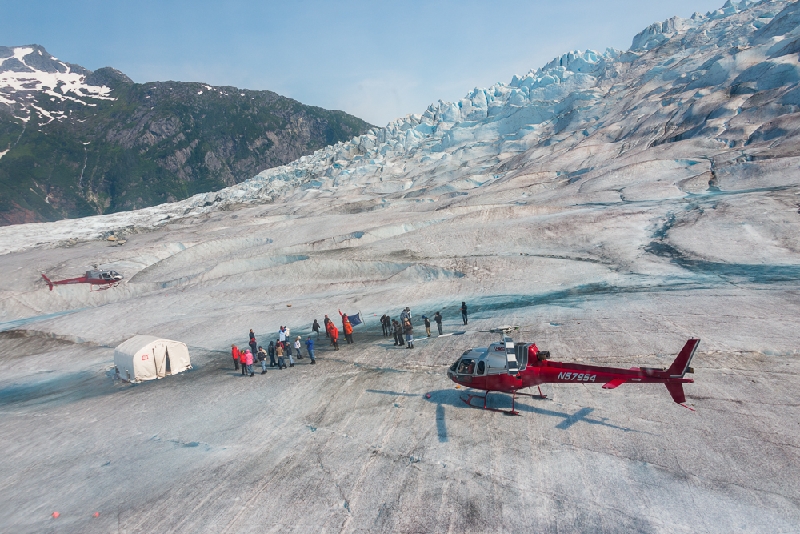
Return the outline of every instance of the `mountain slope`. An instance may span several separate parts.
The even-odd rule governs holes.
[[[347,139],[366,130],[370,125],[345,113],[307,106],[269,91],[251,91],[196,83],[168,82],[137,84],[118,71],[107,67],[94,72],[55,59],[38,45],[0,49],[0,224],[40,221],[133,209],[179,200],[200,192],[212,191],[238,183],[269,167],[283,165],[328,144]]]

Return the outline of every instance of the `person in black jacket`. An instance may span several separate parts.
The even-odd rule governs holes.
[[[462,301],[461,311],[463,323],[465,325],[469,324],[468,323],[468,318],[467,307],[466,303]]]
[[[442,317],[439,311],[437,311],[434,315],[434,320],[437,324],[438,334],[442,336]]]
[[[320,325],[319,325],[317,320],[315,318],[312,325],[312,331],[315,332],[317,337],[319,337],[319,335]]]
[[[267,354],[263,347],[259,346],[258,347],[257,358],[260,363],[261,363],[262,369],[262,375],[267,373],[266,364]]]
[[[381,316],[380,320],[384,337],[388,336],[388,331],[389,329],[387,323],[387,315],[385,314]]]
[[[403,328],[401,324],[396,320],[394,320],[393,323],[395,337],[396,341],[396,345],[401,346],[405,346],[405,342],[403,336]]]
[[[270,341],[267,351],[270,361],[270,367],[275,367],[276,363],[275,358],[275,343],[272,341]]]
[[[249,334],[249,345],[251,349],[251,352],[255,358],[257,351],[258,346],[257,343],[253,329],[250,329]]]

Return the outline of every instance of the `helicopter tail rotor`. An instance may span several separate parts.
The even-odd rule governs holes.
[[[54,287],[54,286],[51,280],[43,273],[42,272],[42,277],[45,281],[49,287],[50,291],[52,291]]]

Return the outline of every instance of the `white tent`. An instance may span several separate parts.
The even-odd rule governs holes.
[[[169,374],[176,374],[191,368],[190,360],[187,346],[181,342],[145,335],[137,335],[118,345],[114,352],[114,363],[122,379],[133,381],[141,381],[162,378]]]

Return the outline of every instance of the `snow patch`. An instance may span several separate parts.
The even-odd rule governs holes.
[[[34,53],[34,49],[30,47],[14,47],[12,57],[0,59],[0,103],[15,108],[15,115],[18,120],[27,121],[29,117],[19,116],[19,112],[26,114],[33,109],[42,117],[52,120],[51,116],[42,112],[41,108],[27,103],[34,92],[40,92],[60,101],[68,100],[92,106],[86,99],[103,100],[115,100],[110,96],[111,90],[108,86],[95,86],[86,84],[86,75],[73,70],[69,65],[52,58],[60,67],[53,72],[46,72],[27,63],[25,58]],[[8,63],[13,60],[16,67],[9,68]],[[38,54],[43,55],[41,51],[37,50]]]

